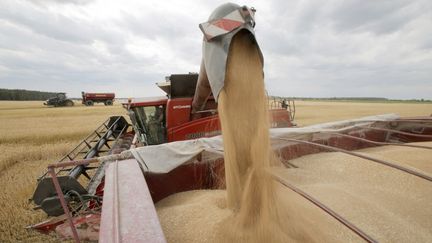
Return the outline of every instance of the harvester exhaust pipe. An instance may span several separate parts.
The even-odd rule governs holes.
[[[207,22],[200,24],[199,26],[204,35],[202,50],[203,53],[201,65],[194,98],[192,104],[192,113],[195,113],[203,109],[209,96],[213,93],[215,100],[218,101],[218,96],[224,85],[227,58],[232,38],[241,30],[248,30],[252,39],[256,42],[254,28],[255,24],[255,19],[254,17],[255,9],[231,3],[226,3],[215,9],[210,16]],[[259,51],[262,64],[263,58],[261,51]],[[259,47],[257,43],[256,44],[259,50]]]

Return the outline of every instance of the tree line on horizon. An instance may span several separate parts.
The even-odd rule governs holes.
[[[29,90],[17,89],[0,89],[0,100],[22,101],[35,100],[46,100],[56,95],[58,93],[53,92],[33,91]]]
[[[56,96],[57,92],[50,92],[38,91],[19,89],[4,89],[0,88],[0,100],[20,101],[39,100],[46,100],[52,97]],[[297,100],[315,100],[344,101],[366,101],[387,102],[385,101],[392,102],[398,101],[411,102],[432,102],[432,100],[424,99],[391,99],[380,97],[289,97],[269,96],[275,98],[284,99],[282,98]]]

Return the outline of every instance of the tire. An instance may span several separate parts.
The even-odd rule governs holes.
[[[103,103],[107,106],[109,106],[113,105],[113,101],[111,100],[107,100]]]
[[[85,103],[86,106],[93,106],[94,104],[95,103],[91,100],[87,100]]]
[[[71,100],[66,100],[65,102],[65,106],[70,107],[70,106],[74,106],[74,102]]]

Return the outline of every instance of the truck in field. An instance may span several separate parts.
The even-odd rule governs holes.
[[[104,105],[108,106],[113,105],[113,104],[115,97],[115,93],[92,93],[82,92],[82,104],[86,105],[87,106],[93,106],[95,102],[96,103],[104,103]]]

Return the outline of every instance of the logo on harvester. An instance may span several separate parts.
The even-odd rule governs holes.
[[[205,132],[191,133],[186,135],[186,139],[195,139],[203,137],[210,137],[222,134],[220,130],[216,130],[216,131]]]
[[[172,107],[174,108],[172,109],[184,109],[189,108],[192,106],[190,105],[177,105]]]

